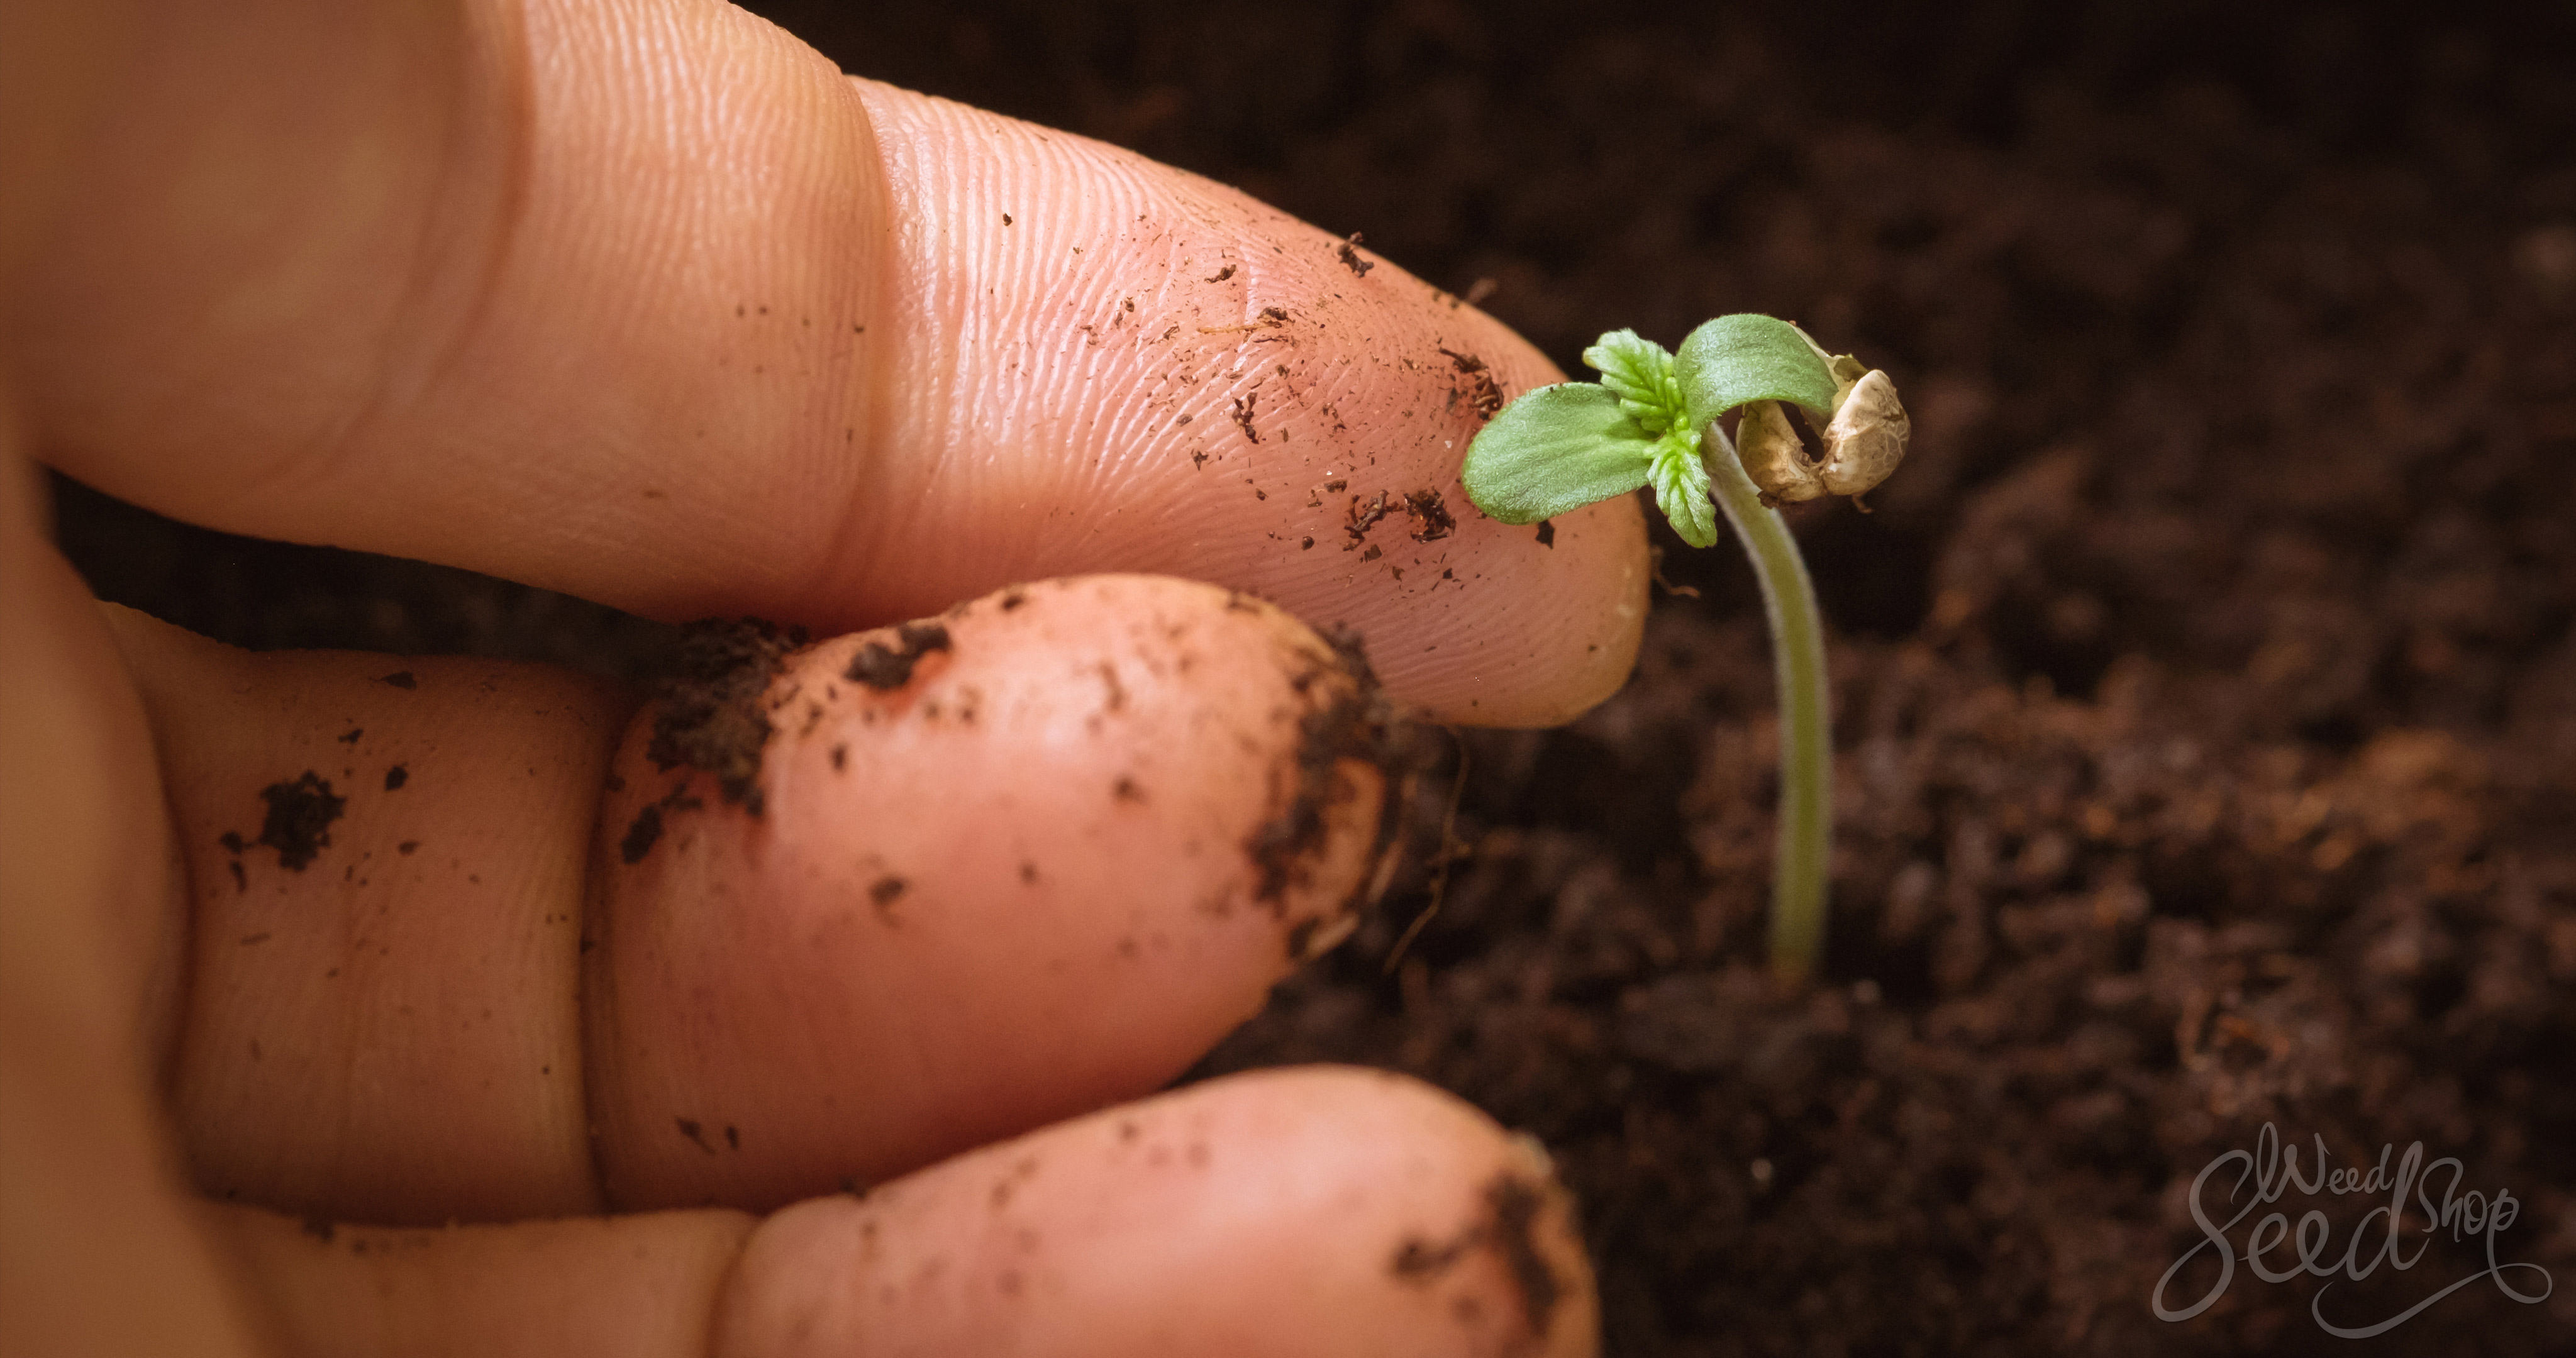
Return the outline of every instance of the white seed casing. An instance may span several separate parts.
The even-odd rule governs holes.
[[[1854,385],[1823,433],[1825,455],[1820,469],[1825,491],[1841,495],[1861,495],[1883,482],[1902,461],[1910,434],[1910,422],[1891,381],[1883,371],[1872,369]]]

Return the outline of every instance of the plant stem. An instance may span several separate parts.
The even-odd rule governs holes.
[[[1702,458],[1709,472],[1713,496],[1747,550],[1763,595],[1773,649],[1781,728],[1780,800],[1770,931],[1771,964],[1775,975],[1791,982],[1812,975],[1821,962],[1826,923],[1833,801],[1829,691],[1820,612],[1809,575],[1783,517],[1765,505],[1724,432],[1712,419],[1703,430]]]

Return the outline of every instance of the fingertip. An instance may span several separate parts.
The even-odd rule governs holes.
[[[1598,1306],[1571,1199],[1548,1170],[1543,1153],[1453,1097],[1402,1076],[1347,1068],[1307,1068],[1236,1075],[1072,1121],[943,1163],[867,1193],[803,1203],[772,1218],[754,1235],[716,1324],[718,1355],[1011,1352],[1055,1356],[1214,1352],[1256,1358],[1362,1353],[1586,1355],[1597,1350]]]
[[[711,1201],[771,1206],[851,1178],[878,1180],[953,1151],[1161,1085],[1259,1008],[1273,983],[1343,930],[1384,842],[1386,712],[1351,661],[1279,609],[1207,584],[1112,575],[1013,587],[931,619],[789,651],[781,637],[751,645],[707,694],[668,701],[630,729],[600,824],[586,965],[593,1115],[611,1201],[631,1206]]]

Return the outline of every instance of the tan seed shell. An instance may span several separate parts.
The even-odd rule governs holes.
[[[1910,421],[1891,382],[1883,371],[1872,369],[1854,385],[1823,433],[1825,455],[1821,468],[1822,484],[1828,493],[1854,496],[1867,492],[1885,480],[1903,459],[1910,434]]]
[[[1795,502],[1820,498],[1827,490],[1777,401],[1756,401],[1745,404],[1737,433],[1737,454],[1749,477],[1772,501]]]

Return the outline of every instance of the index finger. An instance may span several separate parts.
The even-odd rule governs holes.
[[[843,76],[787,35],[735,9],[683,0],[490,0],[453,9],[279,1],[218,16],[175,4],[148,18],[31,266],[10,290],[11,349],[49,460],[82,480],[171,514],[231,530],[457,563],[667,618],[748,612],[835,630],[918,614],[1016,579],[1108,570],[1174,573],[1259,592],[1316,622],[1358,628],[1395,696],[1447,718],[1507,723],[1559,721],[1624,680],[1643,613],[1643,523],[1632,504],[1603,505],[1536,533],[1479,517],[1454,480],[1465,443],[1499,399],[1556,376],[1526,343],[1389,264],[1222,187],[1105,146]]]

